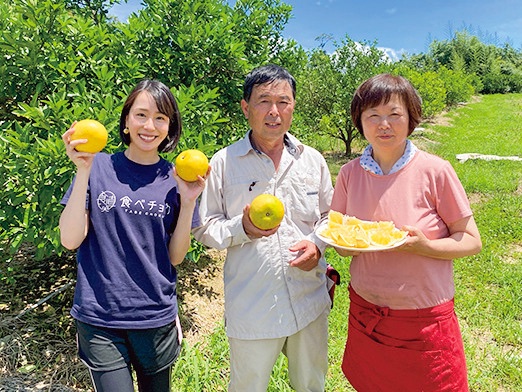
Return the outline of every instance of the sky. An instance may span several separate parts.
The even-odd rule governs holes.
[[[283,33],[285,38],[292,38],[307,50],[318,47],[322,41],[316,39],[323,35],[330,37],[324,48],[328,51],[332,51],[334,47],[333,42],[340,42],[347,36],[354,41],[377,42],[377,47],[382,48],[391,58],[398,59],[403,53],[414,54],[427,52],[432,41],[451,39],[454,33],[465,30],[479,37],[484,43],[501,45],[507,43],[517,50],[522,50],[522,0],[282,0],[293,7],[292,16]],[[129,0],[127,4],[113,7],[112,13],[121,20],[125,20],[130,13],[140,8],[140,0]],[[229,0],[229,4],[234,4],[235,0]]]

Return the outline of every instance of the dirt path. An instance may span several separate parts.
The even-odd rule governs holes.
[[[178,270],[179,276],[179,286],[178,295],[180,299],[180,317],[185,340],[191,345],[202,341],[208,334],[212,333],[216,326],[223,318],[224,307],[222,270],[225,256],[225,252],[219,252],[215,250],[209,250],[209,256],[201,258],[197,265],[185,262],[182,265]]]

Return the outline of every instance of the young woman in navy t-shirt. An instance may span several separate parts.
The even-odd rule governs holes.
[[[196,182],[188,183],[178,177],[172,164],[160,157],[159,153],[173,150],[178,143],[181,133],[181,119],[176,101],[168,87],[156,80],[144,80],[135,87],[126,100],[120,118],[120,136],[127,147],[125,151],[112,154],[79,152],[74,148],[87,140],[71,140],[75,123],[62,136],[68,156],[76,166],[76,175],[62,202],[65,206],[60,219],[61,243],[68,249],[77,249],[78,271],[74,302],[71,312],[77,326],[79,356],[89,368],[96,391],[133,391],[132,370],[136,372],[139,391],[170,391],[170,367],[179,354],[181,339],[177,310],[176,289],[177,274],[174,266],[182,262],[189,248],[191,228],[199,224],[196,201],[205,186],[205,179],[200,176]]]

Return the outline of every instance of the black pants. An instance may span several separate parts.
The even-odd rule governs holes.
[[[147,329],[116,329],[96,326],[76,321],[79,355],[82,360],[89,368],[96,392],[110,392],[114,391],[123,392],[133,392],[132,369],[136,372],[138,385],[141,392],[170,392],[170,368],[179,354],[181,347],[175,322],[170,323],[163,327]]]

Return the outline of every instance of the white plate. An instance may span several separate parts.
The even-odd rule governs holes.
[[[349,247],[339,245],[335,243],[332,239],[322,236],[320,233],[327,228],[328,222],[329,221],[325,221],[318,226],[315,231],[316,236],[324,242],[336,248],[357,252],[363,253],[368,252],[375,252],[388,250],[396,248],[404,244],[407,238],[407,235],[402,239],[390,246],[377,246],[371,245],[367,248]]]

